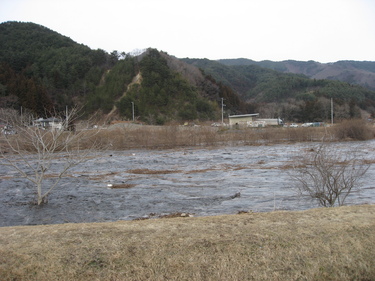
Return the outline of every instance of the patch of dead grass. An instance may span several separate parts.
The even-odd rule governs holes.
[[[111,187],[111,189],[126,189],[131,188],[136,186],[135,184],[131,184],[123,183],[121,184],[113,184]]]
[[[177,212],[175,213],[164,215],[159,216],[159,218],[179,218],[183,217],[181,218],[193,217],[193,214],[180,212]]]
[[[199,169],[187,171],[186,170],[185,174],[202,173],[203,173],[216,170],[218,169],[211,168],[207,168],[205,169],[201,169],[197,170]]]
[[[141,169],[134,169],[132,170],[128,170],[128,173],[137,174],[166,174],[177,173],[181,173],[181,171],[179,170],[159,170]]]
[[[232,169],[235,171],[240,170],[249,169],[249,167],[245,166],[237,165],[233,165]]]
[[[117,172],[110,172],[108,173],[100,174],[94,173],[96,174],[88,173],[80,173],[81,177],[83,175],[88,177],[91,180],[103,180],[109,177],[112,177],[119,173]],[[73,177],[73,175],[68,175],[71,177]]]
[[[362,162],[365,164],[375,164],[375,159],[366,159]]]
[[[285,164],[283,165],[278,167],[278,169],[282,170],[297,169],[306,167],[306,165],[302,164],[297,165],[295,164]]]
[[[375,205],[363,205],[332,208],[322,208],[297,212],[243,213],[239,215],[229,215],[191,218],[185,217],[104,223],[6,227],[0,228],[0,275],[2,280],[140,280],[375,280]]]

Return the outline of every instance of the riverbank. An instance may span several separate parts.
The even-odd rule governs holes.
[[[374,280],[375,270],[375,205],[362,205],[331,208],[321,208],[302,211],[284,211],[203,217],[124,221],[105,223],[4,227],[0,228],[0,275],[4,281],[15,280],[203,280]]]

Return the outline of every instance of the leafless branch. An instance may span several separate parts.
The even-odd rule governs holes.
[[[32,183],[36,187],[38,205],[46,201],[46,198],[64,176],[68,170],[77,165],[90,159],[88,156],[97,151],[99,147],[96,142],[92,141],[99,130],[86,130],[76,131],[71,128],[78,115],[78,109],[73,107],[68,114],[55,115],[54,118],[60,122],[59,126],[55,128],[49,127],[48,128],[42,127],[31,126],[30,120],[35,120],[35,118],[28,116],[21,116],[13,115],[13,118],[8,117],[6,121],[14,130],[14,134],[2,136],[1,159],[0,164],[10,167]],[[48,186],[45,180],[47,175],[53,178],[53,183]],[[55,174],[49,174],[53,165]],[[61,165],[55,165],[58,160],[64,163]]]
[[[294,168],[288,172],[296,188],[300,194],[307,195],[318,201],[321,206],[330,207],[337,205],[342,206],[349,194],[355,189],[360,188],[360,181],[367,171],[371,164],[365,162],[362,158],[357,155],[356,151],[352,151],[344,153],[333,147],[322,142],[318,147],[307,152],[297,161]]]

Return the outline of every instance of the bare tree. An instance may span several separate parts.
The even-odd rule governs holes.
[[[34,185],[37,195],[37,204],[46,203],[48,196],[66,174],[68,170],[77,165],[90,159],[91,155],[97,150],[96,142],[92,140],[94,135],[97,134],[97,130],[84,130],[78,131],[72,130],[72,124],[78,116],[78,108],[73,108],[69,113],[65,113],[53,119],[56,123],[56,127],[43,127],[30,124],[33,119],[30,115],[6,115],[8,119],[2,121],[12,127],[15,134],[3,135],[1,141],[2,145],[1,150],[1,160],[0,164],[10,167],[18,172],[20,176],[25,178]]]
[[[365,175],[371,164],[361,157],[354,151],[340,151],[332,146],[322,142],[317,148],[310,150],[303,155],[296,162],[293,169],[288,172],[300,194],[309,196],[314,199],[318,200],[320,205],[326,207],[332,207],[336,205],[342,206],[349,194],[354,190],[360,188],[361,182],[361,178]]]

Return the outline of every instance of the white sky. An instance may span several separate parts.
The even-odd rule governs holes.
[[[200,0],[45,0],[0,0],[0,22],[11,21],[33,22],[47,27],[93,49],[103,49],[107,51],[131,52],[136,49],[142,49],[150,47],[158,49],[180,58],[206,58],[210,59],[245,58],[256,60],[271,60],[278,61],[290,59],[306,61],[332,62],[340,60],[360,60],[375,61],[375,0]]]

